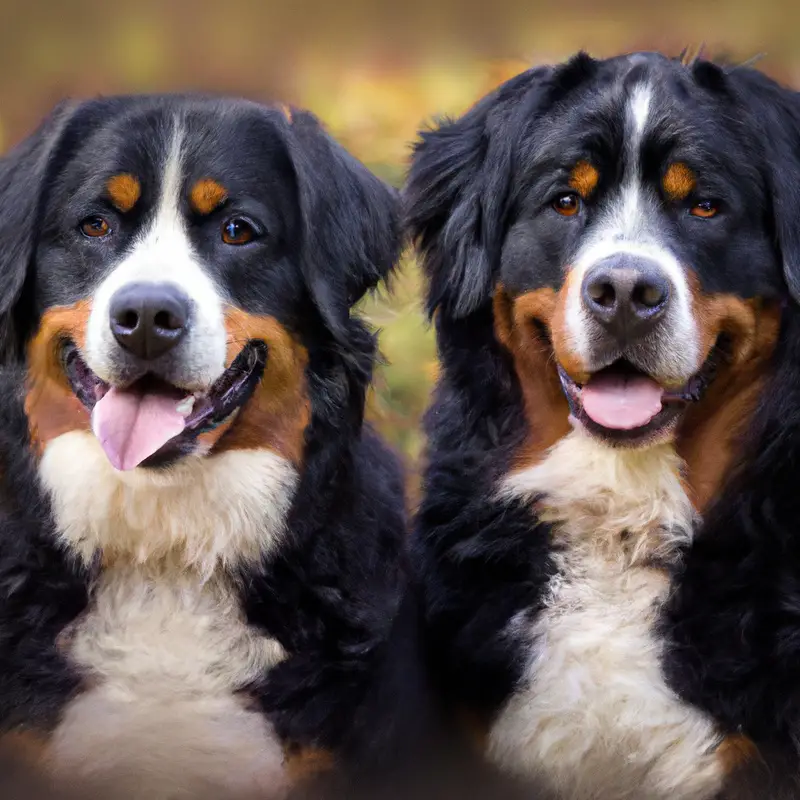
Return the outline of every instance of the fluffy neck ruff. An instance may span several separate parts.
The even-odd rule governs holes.
[[[226,569],[263,559],[280,541],[299,476],[288,460],[269,450],[235,450],[212,456],[188,457],[172,467],[156,471],[139,469],[129,472],[114,471],[92,433],[76,431],[61,435],[48,444],[40,464],[40,478],[52,501],[58,538],[88,567],[101,559],[101,564],[165,562],[209,576],[221,568]]]
[[[682,461],[669,443],[640,450],[616,449],[600,444],[579,430],[574,430],[551,447],[537,463],[508,475],[502,487],[502,494],[533,500],[539,520],[556,524],[560,539],[567,538],[570,546],[587,547],[615,562],[622,568],[649,563],[670,564],[677,558],[682,547],[691,541],[695,513],[681,478]]]

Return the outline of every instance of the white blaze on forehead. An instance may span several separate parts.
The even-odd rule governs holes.
[[[625,170],[622,184],[608,200],[591,232],[584,240],[574,261],[570,292],[567,298],[565,320],[569,339],[574,350],[587,365],[591,363],[592,342],[595,336],[595,324],[583,306],[581,289],[586,271],[603,259],[626,255],[648,259],[656,264],[672,286],[670,307],[664,320],[659,351],[659,364],[653,365],[662,375],[677,379],[690,377],[700,366],[696,327],[692,314],[692,300],[684,269],[674,254],[661,239],[655,220],[659,210],[657,202],[643,184],[641,164],[641,150],[653,112],[653,86],[646,83],[637,83],[630,90],[624,105],[624,148]]]
[[[183,131],[176,121],[163,165],[159,200],[151,222],[134,241],[129,251],[100,285],[94,295],[91,314],[88,326],[85,356],[90,367],[102,378],[113,383],[116,376],[114,353],[119,350],[110,328],[109,310],[112,297],[121,288],[132,283],[170,283],[179,287],[188,297],[192,306],[189,332],[173,355],[179,363],[176,370],[184,377],[183,386],[189,389],[205,389],[224,371],[226,344],[222,297],[192,249],[181,208],[183,180]]]
[[[614,238],[636,241],[645,237],[647,212],[646,206],[647,200],[643,193],[641,165],[641,148],[651,110],[652,98],[652,87],[647,84],[637,84],[631,91],[626,104],[626,140],[625,147],[626,167],[625,178],[621,193],[618,212],[612,211],[613,220],[610,226]]]
[[[645,84],[637,84],[631,92],[628,102],[628,114],[633,133],[632,142],[637,150],[643,136],[650,113],[652,97],[652,86]]]

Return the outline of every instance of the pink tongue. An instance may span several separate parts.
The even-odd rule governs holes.
[[[147,392],[135,389],[120,390],[112,387],[97,403],[92,414],[92,428],[113,467],[119,470],[130,470],[155,453],[172,438],[185,429],[185,418],[175,407],[186,395],[176,390],[153,391]]]
[[[663,390],[655,381],[642,375],[625,375],[601,374],[591,379],[582,389],[582,403],[585,413],[596,423],[606,428],[624,430],[635,429],[648,423],[661,411]]]

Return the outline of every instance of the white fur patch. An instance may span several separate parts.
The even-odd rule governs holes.
[[[637,84],[631,92],[628,102],[628,113],[631,124],[633,134],[631,138],[634,150],[637,152],[650,115],[650,110],[652,98],[652,87],[645,84]]]
[[[658,610],[669,589],[667,573],[660,568],[676,559],[678,546],[692,536],[694,512],[680,481],[681,461],[669,444],[637,450],[607,448],[580,431],[573,431],[553,447],[541,463],[510,476],[502,489],[507,496],[536,497],[536,515],[554,524],[556,576],[552,579],[545,603],[527,634],[532,650],[524,681],[498,717],[490,735],[489,755],[496,763],[519,774],[539,777],[573,800],[671,799],[696,800],[713,797],[723,783],[723,765],[714,753],[721,740],[712,720],[679,699],[667,686],[661,673],[661,644],[652,630]]]
[[[245,698],[234,695],[286,657],[280,645],[246,625],[233,586],[218,578],[204,582],[190,571],[181,572],[162,566],[122,566],[106,569],[94,591],[89,611],[61,638],[68,657],[84,672],[89,688],[69,704],[49,746],[49,766],[57,777],[107,782],[118,798],[218,797],[249,798],[277,796],[284,787],[283,751],[270,724],[259,711],[245,707]]]
[[[280,796],[284,789],[283,752],[270,725],[259,711],[246,708],[246,698],[238,694],[285,657],[280,644],[247,625],[228,567],[257,561],[279,544],[297,478],[294,467],[270,451],[233,451],[208,457],[191,456],[164,471],[114,471],[92,434],[72,431],[49,442],[40,465],[40,479],[52,498],[57,528],[65,544],[88,564],[100,553],[103,566],[86,613],[62,634],[58,644],[85,675],[87,687],[68,707],[49,747],[50,766],[57,776],[111,781],[116,797],[158,800],[181,796],[248,798]]]
[[[297,480],[297,471],[287,460],[269,450],[235,450],[209,456],[193,454],[162,470],[115,471],[93,434],[77,430],[60,436],[48,443],[40,465],[40,476],[53,501],[58,533],[66,544],[88,565],[100,550],[106,561],[124,560],[142,563],[170,558],[207,576],[223,567],[256,561],[278,544]]]
[[[93,297],[83,356],[91,370],[105,381],[113,384],[117,382],[114,354],[118,347],[110,328],[109,314],[112,298],[116,292],[131,283],[170,283],[180,288],[189,298],[193,306],[190,329],[176,350],[176,382],[186,390],[205,390],[224,372],[227,347],[227,338],[223,313],[223,298],[193,251],[180,206],[182,182],[182,133],[177,121],[170,149],[166,156],[162,177],[160,199],[151,225],[145,229],[133,244],[129,252],[97,288]]]
[[[150,698],[123,701],[100,689],[83,695],[69,706],[52,742],[48,755],[48,766],[58,785],[67,788],[73,782],[82,789],[97,786],[101,792],[95,796],[126,800],[173,800],[178,797],[196,800],[276,800],[285,796],[288,787],[282,750],[269,723],[260,713],[246,710],[230,697],[187,701]]]

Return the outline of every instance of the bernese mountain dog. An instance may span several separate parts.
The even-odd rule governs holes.
[[[427,657],[450,716],[472,726],[485,758],[509,773],[541,780],[561,797],[585,800],[800,796],[800,765],[795,748],[800,732],[800,391],[800,105],[794,94],[752,68],[644,53],[600,60],[581,53],[564,64],[534,68],[501,85],[461,117],[423,132],[414,152],[406,193],[408,225],[424,259],[429,313],[434,317],[442,369],[426,425],[429,444],[413,551],[423,605]]]
[[[208,95],[115,96],[63,104],[0,164],[0,731],[27,742],[56,784],[93,781],[113,787],[113,797],[275,798],[313,771],[351,763],[363,768],[392,737],[377,728],[387,645],[400,601],[405,517],[401,463],[362,421],[376,350],[376,337],[352,310],[361,297],[391,274],[401,243],[398,196],[333,140],[310,112]]]

